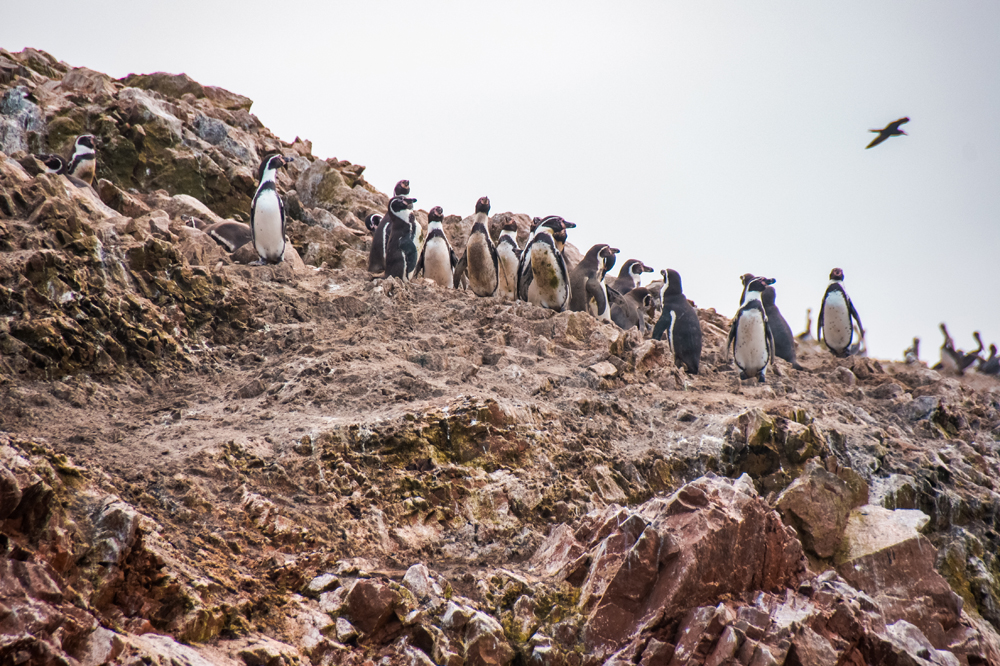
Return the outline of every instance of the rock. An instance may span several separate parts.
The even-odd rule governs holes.
[[[834,374],[838,381],[847,386],[855,386],[858,380],[854,373],[848,368],[842,366],[837,368]]]
[[[138,527],[139,515],[131,506],[123,502],[116,496],[111,495],[105,498],[99,505],[93,519],[95,530],[91,555],[98,564],[105,565],[119,565],[123,557],[135,542]]]
[[[465,626],[464,654],[466,666],[503,666],[510,663],[514,658],[516,654],[505,639],[503,629],[495,619],[481,612],[476,612]]]
[[[97,190],[102,201],[116,211],[127,217],[137,218],[150,213],[150,208],[144,202],[117,187],[107,179],[100,179],[97,184]]]
[[[916,626],[904,620],[900,620],[886,627],[884,635],[895,649],[900,657],[906,656],[911,657],[915,656],[932,664],[944,666],[958,666],[961,662],[950,652],[942,650],[937,650]]]
[[[400,599],[399,594],[386,584],[375,580],[365,579],[357,582],[346,598],[346,608],[353,625],[366,635],[370,635],[380,628],[393,616],[393,612]]]
[[[464,627],[475,611],[466,607],[461,606],[451,601],[449,601],[442,615],[442,626],[449,629],[459,629]]]
[[[7,518],[18,506],[21,500],[22,494],[16,478],[12,472],[0,463],[0,520]]]
[[[301,655],[294,647],[269,638],[263,637],[253,644],[240,650],[237,654],[247,666],[296,666],[302,662]]]
[[[786,523],[795,528],[802,537],[803,545],[819,557],[826,558],[833,556],[842,539],[850,512],[854,507],[854,495],[846,483],[811,460],[804,474],[794,481],[777,499],[776,505]]]
[[[589,369],[599,377],[612,377],[617,374],[618,370],[614,365],[606,361],[602,361],[589,367]]]
[[[309,583],[304,592],[308,596],[317,598],[322,594],[335,589],[340,586],[340,579],[333,574],[327,573],[316,577]]]
[[[921,396],[903,405],[900,409],[900,414],[905,418],[911,421],[915,421],[928,418],[937,407],[940,402],[938,398],[931,396]]]
[[[347,643],[358,636],[358,632],[355,628],[346,618],[338,617],[335,623],[335,632],[337,640],[342,643]]]
[[[592,490],[602,498],[604,502],[611,504],[623,504],[627,502],[628,497],[616,480],[610,469],[603,465],[597,465],[591,469],[588,475],[588,481]]]
[[[442,591],[439,585],[431,579],[427,566],[421,563],[410,566],[403,578],[403,584],[409,588],[416,596],[419,601],[433,596],[440,596]]]
[[[935,569],[936,548],[916,530],[926,522],[927,517],[917,510],[890,510],[868,505],[851,513],[841,549],[837,556],[837,570],[848,583],[870,595],[888,619],[903,619],[918,627],[938,649],[945,649],[949,644],[948,633],[955,628],[961,617],[963,601]]]

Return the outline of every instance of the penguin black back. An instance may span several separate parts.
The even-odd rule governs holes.
[[[667,269],[664,273],[664,284],[661,294],[661,315],[653,331],[652,337],[658,340],[666,338],[674,356],[675,366],[684,368],[689,374],[698,374],[703,341],[702,331],[697,312],[683,293],[681,277],[675,269]]]
[[[768,285],[762,293],[761,300],[767,316],[768,323],[774,342],[774,355],[785,360],[798,370],[803,370],[802,366],[797,363],[796,357],[795,340],[790,327],[775,303],[776,294],[775,287]]]
[[[412,208],[417,199],[404,196],[396,196],[390,201],[388,218],[390,223],[385,253],[385,275],[399,278],[407,281],[411,278],[416,267],[419,256],[416,244],[416,223]]]

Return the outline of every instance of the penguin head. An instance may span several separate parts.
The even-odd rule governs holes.
[[[410,182],[405,179],[398,181],[394,188],[394,196],[404,196],[410,194]]]
[[[829,278],[832,281],[844,281],[844,271],[840,268],[834,268],[831,272]]]
[[[443,221],[443,208],[440,206],[435,206],[429,211],[428,216],[428,223],[435,222],[439,222]]]
[[[660,271],[664,278],[664,290],[663,295],[668,296],[681,295],[683,292],[681,277],[677,271],[673,269],[668,269]]]
[[[75,141],[75,151],[79,153],[95,152],[96,148],[96,141],[93,135],[86,134],[78,137]]]
[[[747,285],[747,289],[746,300],[760,299],[763,292],[768,286],[776,282],[775,279],[760,277],[754,277]]]
[[[756,276],[750,273],[746,273],[740,276],[741,284],[746,288],[751,280],[755,279]]]
[[[394,196],[389,203],[389,210],[398,217],[405,220],[409,218],[409,214],[405,211],[412,211],[413,205],[417,200],[414,198],[403,196]]]
[[[616,262],[616,255],[621,251],[617,248],[613,248],[606,245],[599,255],[603,261],[603,273],[606,274],[612,269]]]
[[[533,217],[531,226],[529,232],[534,233],[542,222],[542,218],[537,217]]]
[[[370,232],[374,233],[384,217],[378,213],[372,213],[367,215],[364,221],[365,226]]]
[[[761,299],[762,303],[765,307],[771,307],[775,305],[776,291],[772,286],[767,286],[762,293]]]
[[[267,173],[274,174],[280,168],[292,162],[294,158],[286,157],[280,154],[273,154],[267,156],[263,159],[259,168],[258,180],[263,181]]]
[[[512,219],[505,222],[501,229],[502,232],[513,232],[516,234],[518,230],[518,226],[515,220]]]
[[[645,265],[644,263],[639,260],[631,259],[626,261],[622,268],[628,274],[635,278],[639,278],[643,272],[653,272],[653,268]]]
[[[484,196],[479,199],[478,200],[475,207],[475,213],[482,213],[488,215],[491,207],[490,201],[488,197]]]
[[[41,155],[36,157],[38,157],[40,161],[45,167],[47,173],[59,174],[65,169],[65,161],[61,156],[55,155]]]
[[[625,296],[634,300],[637,306],[647,310],[652,305],[652,297],[647,288],[639,287],[629,291]]]

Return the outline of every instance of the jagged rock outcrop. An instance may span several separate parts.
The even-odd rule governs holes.
[[[133,75],[117,80],[30,49],[0,59],[0,662],[20,664],[540,664],[1000,664],[1000,570],[995,475],[1000,466],[1000,383],[988,377],[945,378],[930,369],[863,358],[838,359],[805,344],[798,350],[804,373],[779,360],[765,387],[743,387],[722,349],[729,320],[712,309],[699,309],[706,345],[698,377],[675,369],[667,346],[577,313],[562,313],[366,274],[367,236],[359,221],[388,202],[350,161],[314,157],[308,141],[280,142],[250,112],[251,100],[174,74]],[[278,182],[292,216],[287,231],[295,252],[279,266],[250,266],[195,224],[246,220],[260,157],[275,150],[297,158]],[[84,130],[99,137],[98,179],[92,189],[43,172],[31,152],[63,151]],[[468,232],[467,211],[451,211],[445,225],[459,252]],[[498,212],[490,229],[515,218],[523,243],[531,216]]]

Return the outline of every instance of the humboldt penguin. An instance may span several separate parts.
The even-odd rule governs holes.
[[[522,250],[517,246],[517,235],[518,227],[516,222],[512,219],[503,225],[496,247],[498,262],[498,293],[504,300],[517,300],[517,272]]]
[[[496,249],[489,232],[488,214],[490,210],[490,199],[484,196],[477,201],[473,218],[473,226],[466,246],[465,253],[455,270],[454,282],[456,289],[463,275],[467,275],[470,288],[477,296],[486,297],[492,296],[496,293],[499,281],[498,270],[498,257]]]
[[[557,249],[554,234],[576,226],[558,216],[547,216],[540,221],[534,238],[529,242],[522,253],[518,271],[518,298],[539,306],[561,312],[567,308],[571,295],[571,288],[564,258],[561,252]]]
[[[774,355],[789,362],[795,370],[805,370],[796,360],[795,340],[790,327],[775,303],[776,292],[773,286],[767,286],[761,297],[774,343]]]
[[[824,342],[833,354],[838,357],[845,357],[849,355],[854,333],[852,321],[856,321],[861,340],[865,338],[865,332],[855,307],[843,286],[844,274],[841,268],[834,268],[830,274],[830,282],[824,295],[817,322],[817,337],[819,341]]]
[[[652,338],[659,340],[665,337],[674,357],[675,366],[682,367],[690,374],[698,374],[702,347],[702,331],[697,312],[683,293],[681,277],[675,269],[661,271],[664,279],[661,294],[661,315],[653,331]]]
[[[250,225],[230,220],[227,220],[206,226],[203,230],[230,253],[247,243],[253,241],[253,236]]]
[[[428,214],[428,234],[413,274],[418,275],[422,269],[425,277],[446,288],[452,288],[457,258],[443,228],[443,210],[441,206],[435,206]]]
[[[383,218],[383,215],[379,213],[372,213],[367,215],[364,221],[365,227],[374,235]]]
[[[89,185],[93,184],[96,167],[96,144],[94,135],[85,134],[77,137],[74,146],[74,152],[65,166],[62,173],[82,181]]]
[[[911,120],[907,117],[903,117],[889,124],[885,128],[879,129],[872,129],[868,131],[879,134],[865,147],[868,149],[878,145],[892,136],[907,135],[907,133],[900,128],[901,125],[909,122]]]
[[[388,208],[389,227],[387,235],[385,254],[385,275],[408,281],[412,278],[419,258],[416,240],[418,225],[413,214],[413,204],[417,199],[401,195],[391,198]]]
[[[571,294],[569,309],[576,312],[588,312],[594,317],[612,322],[611,309],[607,288],[604,280],[607,259],[615,256],[620,251],[605,244],[598,244],[591,247],[580,262],[570,273]]]
[[[66,164],[65,160],[61,156],[53,154],[37,154],[33,156],[44,166],[44,173],[53,174],[60,174],[65,172]]]
[[[997,348],[995,344],[989,345],[990,354],[989,358],[984,361],[980,364],[978,369],[981,374],[992,375],[1000,375],[1000,359],[997,355]]]
[[[731,353],[736,364],[741,370],[740,379],[749,379],[755,377],[763,384],[766,380],[766,369],[773,356],[774,343],[764,307],[761,301],[761,296],[765,288],[776,280],[756,276],[747,284],[744,302],[734,318],[727,342],[727,350]]]
[[[621,294],[627,294],[629,290],[639,287],[642,273],[647,272],[653,272],[653,268],[645,265],[643,262],[633,259],[628,259],[622,266],[618,276],[611,286]]]
[[[293,158],[285,157],[279,154],[264,157],[259,169],[260,182],[251,204],[250,223],[252,241],[260,259],[258,265],[265,263],[276,264],[283,260],[286,243],[285,238],[285,215],[284,204],[276,189],[276,175],[278,169],[292,162]]]
[[[386,272],[386,248],[388,241],[392,215],[388,209],[385,215],[380,216],[372,233],[373,237],[369,255],[368,272],[376,274]],[[394,188],[394,197],[406,197],[410,192],[410,182],[405,179],[397,182]],[[371,229],[370,223],[374,221],[374,215],[370,215],[366,220],[366,225]]]
[[[646,312],[652,304],[652,297],[647,288],[637,287],[630,290],[619,298],[611,307],[610,318],[618,327],[624,330],[628,330],[634,327],[639,329],[640,333],[644,336],[647,329],[646,318]]]

